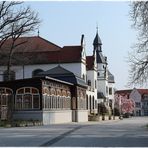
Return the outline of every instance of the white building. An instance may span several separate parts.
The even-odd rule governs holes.
[[[98,34],[98,30],[97,32],[93,43],[94,48],[93,51],[93,56],[94,56],[96,60],[97,78],[97,95],[98,103],[102,102],[106,102],[105,103],[108,107],[110,103],[111,108],[112,106],[113,108],[114,96],[114,89],[115,85],[114,76],[109,72],[108,67],[107,57],[103,56],[102,49],[102,42]]]
[[[97,33],[93,43],[94,48],[92,56],[86,56],[85,46],[84,39],[84,35],[82,35],[80,45],[59,47],[59,46],[52,43],[39,36],[29,37],[22,37],[17,40],[16,44],[23,42],[27,42],[24,44],[22,44],[16,48],[12,56],[11,61],[11,79],[17,79],[15,80],[22,79],[31,78],[35,76],[41,72],[47,71],[56,67],[59,65],[65,69],[73,73],[84,80],[88,84],[88,88],[86,92],[86,98],[87,100],[86,105],[89,113],[97,113],[97,103],[102,102],[99,100],[105,101],[108,106],[109,104],[109,99],[113,100],[114,96],[114,78],[112,74],[108,71],[108,67],[107,58],[103,56],[102,51],[102,43],[97,31]],[[8,57],[4,55],[0,60],[0,81],[4,81],[8,79],[7,70]],[[3,47],[5,51],[6,55],[8,55],[9,50],[9,46],[11,43],[9,39]],[[100,98],[100,94],[102,94],[103,98]]]

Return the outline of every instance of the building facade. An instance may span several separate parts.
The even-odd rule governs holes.
[[[83,122],[88,121],[88,116],[86,106],[85,104],[86,100],[86,86],[69,83],[65,81],[59,80],[49,77],[45,76],[47,77],[40,77],[25,79],[6,82],[1,82],[0,85],[0,120],[18,120],[16,119],[23,120],[37,120],[43,122],[44,125],[59,123],[78,122]]]
[[[126,95],[128,99],[133,99],[135,103],[135,105],[133,115],[136,116],[148,116],[148,89],[140,89],[132,88],[134,89],[124,90],[119,90],[114,93],[118,95],[124,96]]]
[[[87,111],[87,115],[92,114],[98,114],[98,103],[103,102],[108,106],[109,106],[110,99],[113,103],[114,95],[114,77],[108,70],[108,65],[107,58],[103,56],[102,51],[102,43],[97,30],[96,36],[93,43],[93,49],[92,56],[86,56],[86,52],[84,39],[84,35],[82,35],[80,45],[59,47],[59,46],[55,44],[50,42],[39,36],[29,37],[23,37],[19,38],[16,43],[21,45],[16,47],[15,51],[11,57],[11,61],[10,70],[8,70],[8,63],[10,63],[8,60],[9,46],[11,43],[9,39],[2,47],[2,51],[6,54],[0,60],[0,80],[4,85],[3,81],[6,83],[11,80],[18,82],[20,79],[24,82],[28,79],[33,79],[36,77],[44,76],[44,77],[48,76],[55,79],[66,82],[66,83],[70,83],[77,87],[75,89],[71,89],[71,94],[73,94],[73,90],[76,94],[77,92],[77,97],[71,97],[71,103],[75,100],[78,102],[82,102],[74,104],[75,108],[71,106],[72,117],[72,121],[81,121],[83,115],[84,118],[83,121],[86,121],[86,109]],[[42,101],[47,99],[44,99],[45,94],[41,94]],[[78,109],[83,107],[81,106],[85,106],[83,111]],[[20,44],[20,42],[25,42],[25,44]],[[82,101],[81,98],[84,98],[85,101]],[[83,90],[83,93],[80,92]],[[47,104],[50,104],[49,101]],[[50,96],[49,94],[46,96]],[[46,107],[46,103],[44,104]],[[75,80],[76,81],[70,81]]]

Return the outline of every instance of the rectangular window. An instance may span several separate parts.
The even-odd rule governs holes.
[[[113,88],[109,87],[109,95],[112,95],[112,89]]]
[[[2,95],[1,98],[1,105],[7,105],[7,96],[6,95]]]
[[[141,107],[141,106],[140,102],[135,102],[136,107]]]
[[[16,100],[16,102],[15,105],[16,103],[15,108],[18,109],[22,109],[22,95],[17,95]]]
[[[39,105],[39,95],[33,95],[33,108],[40,108]]]
[[[28,94],[25,94],[23,100],[24,105],[23,103],[24,106],[22,107],[25,109],[32,109],[32,95]]]
[[[91,80],[88,80],[88,86],[91,86]]]
[[[106,94],[108,94],[108,87],[106,85]]]
[[[95,88],[97,88],[97,81],[95,79]]]

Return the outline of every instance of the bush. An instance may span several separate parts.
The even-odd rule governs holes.
[[[116,116],[120,116],[120,113],[118,108],[114,108],[114,115]]]

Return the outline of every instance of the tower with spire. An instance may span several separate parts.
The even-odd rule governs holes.
[[[107,57],[103,56],[102,49],[102,42],[98,34],[98,26],[97,28],[96,35],[93,42],[93,56],[94,56],[96,60],[97,70],[97,87],[98,95],[98,99],[100,99],[99,96],[99,92],[101,95],[102,93],[104,97],[106,101],[105,101],[108,105],[108,76]]]
[[[107,57],[103,56],[102,51],[102,42],[98,34],[98,26],[97,29],[96,35],[93,42],[93,48],[94,46],[93,51],[93,55],[95,56],[96,60],[98,75],[98,79],[106,79],[107,81],[107,64],[108,66],[107,61]]]

